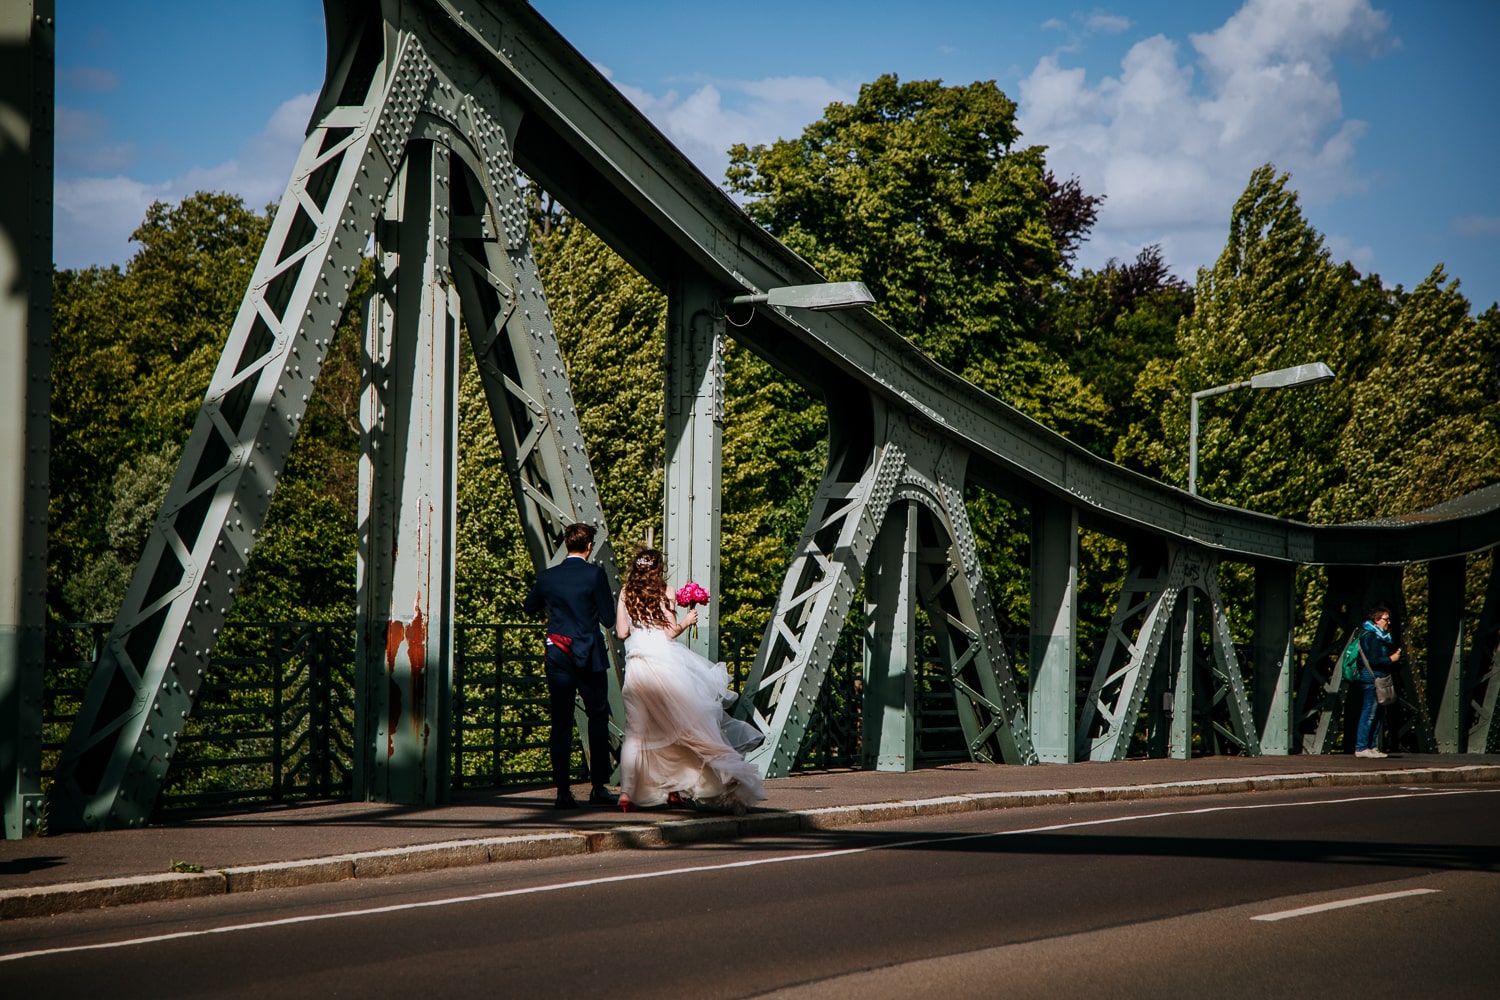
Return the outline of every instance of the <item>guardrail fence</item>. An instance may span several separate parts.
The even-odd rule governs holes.
[[[194,710],[179,741],[158,808],[165,811],[235,803],[266,804],[349,797],[352,788],[355,634],[353,622],[230,623],[224,627]],[[459,624],[455,636],[452,779],[454,788],[513,787],[549,783],[547,696],[541,661],[542,625],[524,624]],[[849,627],[841,638],[796,765],[803,770],[860,766],[862,633]],[[49,629],[44,715],[43,782],[50,778],[110,629],[109,624],[66,624]],[[918,691],[919,724],[925,724],[924,761],[964,758],[961,739],[955,744],[944,720],[951,711],[951,696],[935,674]],[[747,629],[723,629],[720,650],[737,691],[750,671],[761,634]],[[575,765],[581,781],[587,775],[575,734]],[[921,674],[926,679],[938,668],[934,655]]]

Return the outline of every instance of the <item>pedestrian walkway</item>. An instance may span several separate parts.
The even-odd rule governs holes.
[[[744,816],[665,808],[626,813],[606,809],[553,810],[551,788],[511,792],[467,792],[445,807],[418,808],[358,802],[332,802],[172,819],[145,828],[0,841],[0,918],[34,916],[109,905],[257,890],[441,868],[827,828],[924,815],[1074,802],[1253,792],[1296,787],[1500,781],[1500,755],[1394,755],[1381,761],[1332,756],[1211,757],[1188,760],[1145,760],[1027,767],[962,763],[908,772],[836,771],[806,773],[767,782],[768,800]]]

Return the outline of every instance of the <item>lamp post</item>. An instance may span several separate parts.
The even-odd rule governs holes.
[[[1168,755],[1180,759],[1190,758],[1194,699],[1194,670],[1196,657],[1197,635],[1194,620],[1194,600],[1188,596],[1180,610],[1182,653],[1170,699],[1165,709],[1171,718],[1168,741]],[[1250,379],[1195,392],[1191,395],[1188,488],[1189,493],[1196,495],[1198,415],[1199,400],[1243,388],[1280,389],[1319,384],[1336,378],[1333,371],[1321,361],[1253,375]],[[1290,601],[1289,591],[1285,596]]]
[[[725,322],[740,326],[750,323],[758,306],[822,311],[872,305],[874,298],[862,282],[850,282],[784,286],[746,294],[726,295],[723,283],[700,277],[693,280],[676,279],[669,295],[669,318],[666,342],[667,390],[665,422],[666,465],[664,483],[662,540],[677,584],[692,580],[705,587],[714,598],[699,610],[700,625],[689,646],[712,659],[717,657],[719,537]],[[732,320],[725,311],[735,306],[745,307],[743,321]]]
[[[1323,362],[1315,362],[1255,375],[1249,379],[1195,392],[1191,395],[1188,488],[1190,494],[1196,495],[1198,418],[1199,403],[1202,399],[1243,388],[1266,389],[1283,389],[1319,384],[1333,380],[1336,374]]]

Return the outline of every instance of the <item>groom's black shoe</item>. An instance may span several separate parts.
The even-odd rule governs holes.
[[[557,792],[554,808],[559,810],[570,809],[578,809],[578,803],[570,791],[565,790],[561,790]]]
[[[595,786],[590,795],[588,801],[590,805],[599,806],[614,807],[618,802],[618,797],[610,792],[603,786]]]

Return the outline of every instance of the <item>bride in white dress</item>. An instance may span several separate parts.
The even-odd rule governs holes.
[[[724,709],[735,700],[725,665],[713,663],[674,640],[698,621],[695,607],[681,617],[666,584],[663,553],[647,548],[635,557],[617,607],[616,631],[625,642],[626,657],[622,695],[625,711],[620,804],[624,810],[688,798],[700,804],[730,808],[737,813],[765,797],[762,778],[742,753],[759,745],[764,737],[751,724],[729,717]]]

